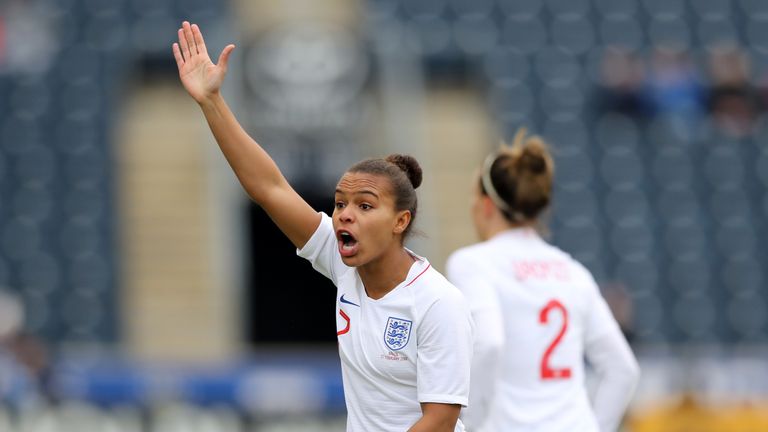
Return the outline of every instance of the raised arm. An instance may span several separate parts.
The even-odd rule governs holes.
[[[300,248],[304,246],[316,229],[320,222],[320,215],[316,212],[294,191],[269,155],[244,131],[219,92],[227,71],[229,57],[236,46],[230,44],[225,47],[219,57],[218,64],[213,64],[208,54],[202,34],[198,26],[185,21],[178,31],[179,42],[173,44],[173,51],[177,64],[181,81],[185,89],[200,106],[211,130],[222,152],[248,195],[268,213],[271,218],[296,247]]]

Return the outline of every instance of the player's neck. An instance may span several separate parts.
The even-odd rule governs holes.
[[[406,279],[413,263],[415,259],[402,247],[399,246],[387,252],[378,258],[362,266],[357,267],[358,273],[362,281],[368,297],[377,300],[383,297]]]
[[[517,229],[525,229],[532,228],[532,223],[513,223],[502,217],[494,218],[489,221],[485,234],[485,241],[507,231]]]

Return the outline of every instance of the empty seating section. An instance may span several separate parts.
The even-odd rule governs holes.
[[[114,341],[117,336],[117,281],[116,228],[119,223],[115,208],[114,173],[112,162],[115,117],[124,80],[133,60],[145,55],[170,56],[169,48],[182,17],[204,22],[222,15],[224,6],[222,1],[116,0],[40,0],[29,2],[31,13],[40,13],[53,25],[55,45],[54,56],[47,69],[36,73],[6,71],[0,75],[0,176],[0,193],[4,198],[0,204],[0,285],[17,293],[25,303],[28,330],[54,344],[71,342]]]

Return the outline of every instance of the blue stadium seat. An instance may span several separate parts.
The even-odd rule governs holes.
[[[443,17],[447,11],[448,5],[446,0],[426,0],[417,2],[409,1],[401,1],[402,7],[406,14],[410,18],[432,18],[434,19]]]
[[[689,3],[701,20],[718,20],[728,18],[732,15],[733,11],[731,5],[731,0],[697,0],[689,2]]]
[[[641,137],[637,122],[628,116],[613,113],[609,113],[600,117],[596,125],[596,141],[604,150],[608,150],[614,147],[622,147],[628,150],[637,148]]]
[[[53,255],[40,251],[33,253],[21,262],[19,274],[19,281],[23,290],[28,291],[32,291],[44,295],[52,293],[57,289],[61,282],[61,271],[59,262]]]
[[[411,29],[417,35],[423,54],[429,56],[439,54],[448,50],[451,45],[452,41],[451,29],[449,23],[442,19],[430,16],[417,16],[411,22]]]
[[[746,16],[753,17],[763,20],[768,18],[768,3],[761,0],[736,0],[740,6],[743,12]]]
[[[583,54],[593,47],[595,43],[596,37],[590,20],[582,19],[556,17],[550,24],[550,39],[555,46],[571,54],[576,55]]]
[[[569,86],[565,87],[545,87],[540,91],[539,98],[542,110],[550,115],[558,116],[559,115],[578,115],[584,111],[587,104],[586,96],[582,90],[575,86]]]
[[[717,340],[717,336],[714,333],[717,317],[717,312],[713,300],[707,295],[697,293],[690,295],[685,295],[681,297],[673,304],[672,311],[673,320],[676,326],[688,340],[704,342],[709,341],[713,342]]]
[[[72,218],[90,221],[95,221],[104,216],[105,210],[105,199],[103,191],[94,185],[87,185],[73,187],[64,197],[63,206],[65,210],[65,214]]]
[[[668,286],[671,292],[684,293],[698,292],[708,293],[716,283],[713,279],[711,266],[706,256],[702,256],[702,251],[696,251],[680,255],[672,256],[667,264],[666,275]]]
[[[688,49],[691,45],[691,36],[688,24],[684,21],[675,19],[659,18],[655,18],[648,23],[647,30],[648,38],[651,44],[655,46],[666,47],[672,48],[677,50]]]
[[[619,47],[628,50],[637,50],[641,48],[644,40],[644,30],[635,18],[630,15],[626,17],[612,18],[602,20],[599,25],[599,35],[598,42],[605,46]]]
[[[582,224],[586,222],[593,222],[597,220],[599,215],[599,211],[597,199],[592,189],[577,183],[574,185],[567,184],[562,187],[556,187],[553,200],[553,217],[563,225],[578,224]]]
[[[658,293],[660,281],[658,267],[657,263],[653,261],[651,257],[642,255],[621,258],[616,266],[614,278],[626,285],[629,291],[635,295],[642,293]]]
[[[521,0],[497,0],[497,4],[504,14],[509,17],[513,17],[519,19],[530,19],[536,17],[542,11],[543,2],[539,1]]]
[[[505,118],[512,119],[521,119],[529,115],[535,107],[535,101],[531,92],[527,86],[521,85],[511,85],[505,82],[495,84],[491,89],[491,105],[495,112]]]
[[[597,10],[601,15],[607,18],[618,19],[632,19],[638,12],[638,2],[635,0],[595,0],[594,2]]]
[[[642,162],[636,153],[630,148],[616,144],[603,154],[600,163],[600,172],[603,180],[608,186],[613,187],[640,186],[645,179]]]
[[[643,292],[632,295],[633,313],[634,318],[632,327],[640,342],[660,343],[667,342],[669,338],[665,331],[667,324],[664,319],[664,311],[661,300],[658,295],[652,293]]]
[[[669,20],[675,18],[679,18],[685,13],[685,5],[684,0],[642,0],[642,3],[646,12],[652,17],[665,19]]]
[[[17,154],[15,158],[14,169],[19,185],[25,185],[29,184],[36,185],[41,185],[51,183],[56,175],[57,165],[56,157],[53,151],[46,147],[35,145],[27,148]]]
[[[668,256],[673,257],[692,255],[698,255],[707,247],[706,234],[703,228],[697,219],[678,219],[666,224],[663,233],[663,240]]]
[[[82,186],[84,187],[102,184],[106,166],[104,156],[97,147],[87,147],[82,151],[68,155],[65,161],[64,168],[66,176],[66,180],[73,186]]]
[[[451,10],[459,17],[489,17],[493,11],[494,7],[494,0],[475,0],[471,1],[459,0],[448,0]]]
[[[493,83],[521,84],[528,78],[531,72],[531,67],[528,56],[514,50],[506,48],[495,48],[487,53],[484,59],[483,68],[486,77]]]
[[[48,218],[54,205],[53,198],[50,191],[41,184],[36,184],[32,183],[30,184],[22,185],[12,196],[11,204],[13,208],[13,214],[17,217],[39,223]]]
[[[623,221],[614,225],[610,231],[610,239],[609,244],[612,252],[619,257],[629,257],[637,255],[646,256],[650,256],[653,252],[655,245],[654,236],[652,230],[646,223],[638,221]]]
[[[504,23],[501,32],[501,43],[503,47],[511,48],[522,53],[530,54],[538,52],[545,44],[547,40],[547,33],[546,28],[543,22],[536,18],[525,17],[519,18],[514,16],[507,19]]]
[[[570,155],[574,152],[583,152],[585,157],[590,157],[590,153],[585,151],[591,147],[590,135],[585,122],[577,116],[569,115],[549,116],[546,122],[540,133],[546,141],[550,143],[555,158],[561,156],[565,157]]]
[[[109,263],[102,254],[95,253],[78,256],[68,261],[67,270],[68,275],[67,280],[68,285],[82,292],[87,292],[95,295],[109,292],[111,288],[111,282],[112,274]]]
[[[722,272],[722,282],[724,283],[726,290],[735,295],[745,295],[749,293],[764,292],[765,280],[763,269],[758,260],[750,253],[743,253],[727,257]]]
[[[583,17],[590,12],[590,0],[546,0],[545,2],[547,8],[552,15],[558,17],[566,18],[570,20],[576,20]]]
[[[660,188],[665,188],[676,187],[683,188],[692,187],[693,183],[693,165],[688,151],[680,147],[674,146],[662,147],[654,156],[652,163],[652,168],[653,178]]]
[[[42,239],[41,234],[40,227],[32,221],[18,218],[14,218],[5,222],[1,228],[2,236],[0,242],[5,256],[13,260],[21,260],[29,258],[37,251]]]
[[[618,225],[622,225],[630,223],[645,223],[651,216],[647,199],[645,193],[635,185],[631,184],[624,184],[623,186],[617,187],[612,187],[604,197],[605,212],[609,221]]]
[[[62,224],[59,240],[59,244],[62,251],[69,256],[75,257],[97,253],[101,250],[101,236],[98,225],[86,221],[82,221],[75,219],[70,219]]]
[[[714,20],[705,20],[699,23],[696,30],[699,43],[707,48],[712,48],[727,45],[736,45],[739,41],[739,35],[734,23],[726,18]]]
[[[573,148],[566,151],[561,148],[554,154],[555,163],[558,168],[558,173],[557,182],[564,185],[573,184],[577,184],[586,185],[592,182],[594,168],[592,162],[591,158],[582,151],[577,148]]]
[[[499,37],[499,32],[494,21],[489,17],[482,15],[471,15],[469,16],[461,17],[453,23],[453,36],[457,46],[464,52],[469,55],[480,55],[492,50],[497,45]]]
[[[581,83],[579,80],[584,77],[581,65],[575,57],[557,48],[546,48],[536,52],[534,63],[534,67],[538,77],[547,85],[554,87],[566,87]]]
[[[727,315],[730,326],[739,334],[742,340],[754,342],[766,342],[766,323],[768,315],[768,311],[766,307],[766,302],[765,295],[757,292],[753,292],[746,295],[733,297],[727,307]]]

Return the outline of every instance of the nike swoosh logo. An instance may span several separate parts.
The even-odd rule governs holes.
[[[352,305],[357,307],[361,307],[359,305],[349,301],[344,298],[344,294],[343,294],[340,299],[340,302]]]

